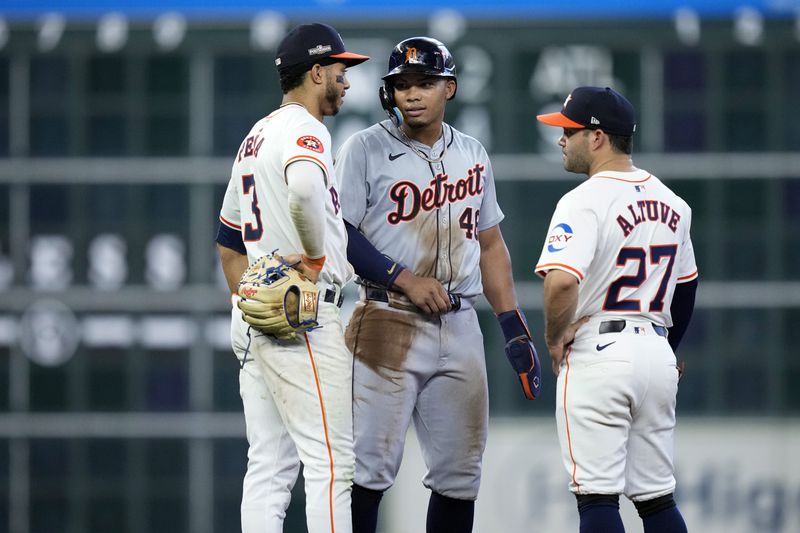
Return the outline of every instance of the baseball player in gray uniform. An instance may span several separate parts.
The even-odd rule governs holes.
[[[533,399],[539,390],[540,368],[525,319],[517,305],[510,258],[498,225],[504,216],[497,203],[491,163],[482,144],[443,122],[446,104],[457,93],[456,68],[451,54],[441,42],[423,36],[402,41],[393,49],[379,97],[390,118],[352,136],[336,155],[336,172],[341,178],[342,207],[348,234],[348,257],[359,277],[361,296],[346,331],[346,343],[354,354],[353,386],[356,469],[352,498],[354,532],[375,532],[382,493],[392,486],[401,463],[407,429],[413,419],[427,469],[422,483],[431,490],[427,519],[428,532],[471,532],[488,426],[488,400],[483,341],[474,305],[482,292],[495,310],[507,340],[506,351],[527,397]]]
[[[634,167],[631,155],[636,113],[628,100],[610,88],[578,87],[567,98],[561,112],[537,116],[542,123],[563,128],[559,142],[567,171],[589,175],[588,179],[563,196],[557,206],[535,272],[544,277],[545,337],[557,376],[556,420],[564,465],[570,477],[570,489],[577,497],[581,533],[624,533],[618,509],[618,494],[624,494],[634,502],[647,533],[679,533],[688,531],[674,500],[673,441],[678,374],[674,353],[688,325],[694,305],[698,273],[690,237],[691,211],[688,204],[648,171]]]

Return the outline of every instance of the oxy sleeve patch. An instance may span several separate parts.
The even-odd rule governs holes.
[[[567,223],[560,223],[553,227],[550,232],[547,239],[547,251],[552,253],[560,251],[566,248],[573,236],[573,230]]]
[[[317,138],[310,135],[306,135],[301,137],[297,141],[298,146],[299,146],[315,152],[320,153],[324,153],[324,147],[321,141]]]

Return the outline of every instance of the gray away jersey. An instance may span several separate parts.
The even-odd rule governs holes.
[[[470,296],[482,294],[479,233],[498,224],[504,216],[497,202],[492,169],[486,150],[478,141],[444,124],[444,134],[432,148],[414,141],[416,147],[434,159],[441,153],[446,141],[448,150],[440,163],[428,163],[403,142],[397,129],[391,121],[386,120],[353,135],[338,151],[335,162],[336,174],[341,178],[340,191],[344,219],[359,229],[378,250],[418,275],[436,277],[448,291]]]

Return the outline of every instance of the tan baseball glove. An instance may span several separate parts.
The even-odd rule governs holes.
[[[283,340],[295,339],[298,333],[303,333],[318,326],[317,317],[319,292],[316,286],[274,252],[258,259],[246,269],[238,285],[238,293],[241,299],[238,304],[245,321],[256,330]]]

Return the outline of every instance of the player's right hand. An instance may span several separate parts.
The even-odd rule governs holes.
[[[548,350],[551,357],[552,369],[555,375],[559,375],[561,363],[565,355],[567,349],[574,341],[577,331],[592,317],[584,316],[569,325],[564,333],[558,341],[552,343],[547,341]]]
[[[296,270],[313,283],[317,283],[319,276],[319,271],[310,268],[306,263],[302,261],[303,256],[300,254],[288,254],[282,257],[284,261],[289,264]]]
[[[408,269],[404,269],[398,276],[394,283],[409,299],[415,305],[426,314],[439,314],[448,312],[451,308],[449,296],[443,286],[437,279],[428,277],[417,276],[409,271]]]

